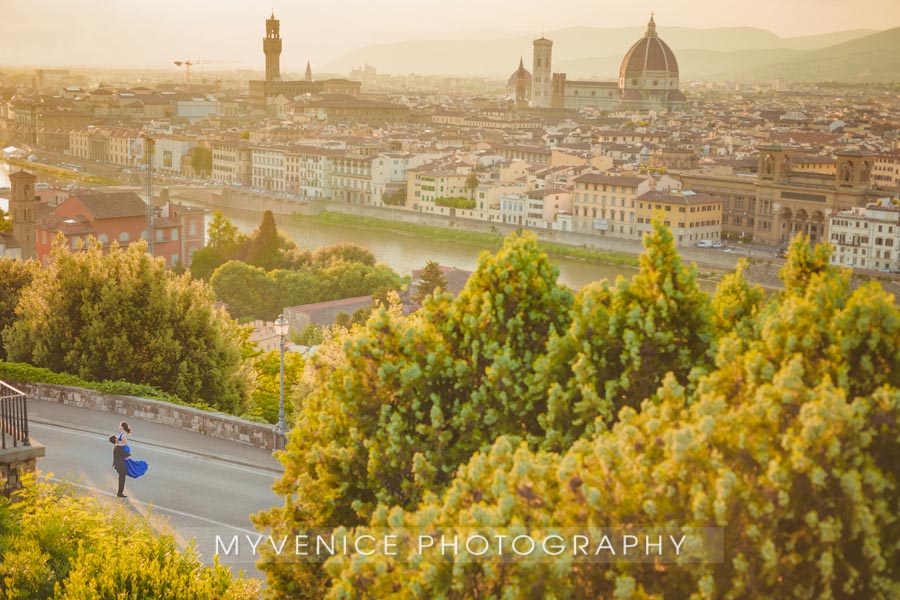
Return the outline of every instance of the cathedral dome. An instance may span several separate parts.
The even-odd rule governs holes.
[[[674,54],[667,44],[658,37],[652,15],[645,35],[630,48],[623,59],[620,70],[620,87],[627,88],[664,89],[678,88],[678,65]]]
[[[532,75],[524,66],[523,60],[520,57],[520,65],[512,74],[508,79],[507,88],[507,96],[515,99],[516,96],[517,84],[521,81],[526,99],[530,99],[532,94]]]
[[[521,77],[524,78],[528,95],[530,98],[532,83],[532,75],[524,66],[522,59],[520,59],[520,65],[512,74],[508,79],[507,88],[514,91],[516,87],[517,80]]]

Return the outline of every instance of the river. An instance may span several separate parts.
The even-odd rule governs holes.
[[[369,249],[379,261],[385,263],[402,275],[407,275],[413,270],[422,268],[428,260],[433,260],[445,265],[471,271],[475,269],[481,249],[473,245],[461,244],[450,244],[421,236],[415,236],[391,231],[358,229],[340,225],[325,225],[297,219],[287,215],[275,215],[277,228],[302,248],[313,249],[326,245],[349,241]],[[559,282],[577,290],[589,283],[606,278],[614,279],[619,275],[630,277],[635,274],[636,269],[595,263],[571,258],[551,258],[560,270]],[[243,233],[248,234],[257,228],[261,220],[261,213],[231,208],[218,208]],[[199,203],[195,205],[210,209],[213,207]],[[207,217],[207,224],[211,217],[210,213]]]
[[[383,230],[367,230],[338,225],[326,225],[299,220],[286,215],[276,215],[277,227],[301,248],[310,249],[345,241],[353,242],[369,249],[379,261],[385,263],[402,275],[409,275],[413,270],[422,268],[428,260],[434,260],[444,265],[471,271],[475,269],[481,249],[475,246],[466,244],[453,244],[424,237]],[[606,278],[613,280],[620,275],[631,277],[637,271],[633,268],[607,265],[571,258],[551,258],[560,270],[559,282],[577,290],[589,283]],[[225,216],[243,233],[248,234],[258,228],[262,213],[230,208],[220,208]],[[0,160],[0,188],[9,186],[8,165]],[[701,281],[701,286],[708,291],[713,290],[714,284]],[[7,200],[0,198],[0,207],[8,211]],[[195,205],[209,209],[215,208],[201,203]],[[207,225],[212,216],[207,214]]]

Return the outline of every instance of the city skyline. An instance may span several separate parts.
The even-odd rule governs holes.
[[[107,0],[88,0],[75,6],[40,0],[27,4],[0,1],[0,36],[4,40],[3,61],[4,66],[44,66],[170,68],[173,59],[228,61],[224,68],[262,69],[258,44],[262,36],[261,19],[273,9],[282,23],[282,36],[286,39],[283,60],[286,70],[302,69],[308,59],[314,69],[357,49],[375,44],[430,39],[467,39],[517,37],[575,27],[619,28],[643,27],[652,11],[663,28],[688,27],[702,29],[726,27],[747,27],[767,30],[783,38],[859,29],[884,30],[900,24],[900,4],[886,0],[866,0],[862,2],[798,0],[785,7],[774,0],[761,0],[751,14],[736,2],[669,0],[620,6],[616,3],[561,0],[549,14],[537,0],[483,4],[466,0],[449,5],[432,1],[384,0],[375,3],[347,0],[333,4],[304,6],[259,1],[180,4],[164,0],[151,7],[118,3]],[[766,10],[778,6],[779,19],[770,18],[774,11]]]

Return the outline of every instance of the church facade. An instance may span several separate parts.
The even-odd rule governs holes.
[[[553,73],[550,79],[549,104],[534,101],[532,106],[579,110],[590,108],[611,111],[625,110],[644,111],[656,110],[673,111],[683,110],[686,105],[686,98],[679,88],[679,71],[676,57],[669,47],[657,34],[655,22],[652,16],[643,37],[635,42],[624,56],[617,81],[580,81],[568,79],[565,73]],[[541,58],[546,72],[550,72],[548,45],[553,43],[543,38],[534,41],[535,63]],[[532,98],[537,100],[538,77],[535,77]]]

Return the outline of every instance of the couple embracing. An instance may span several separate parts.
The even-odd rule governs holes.
[[[114,445],[113,452],[113,466],[118,474],[118,488],[117,497],[122,498],[127,498],[124,494],[124,487],[126,475],[136,479],[146,473],[148,466],[146,461],[135,460],[130,458],[131,453],[127,437],[132,431],[128,423],[124,421],[120,423],[118,434],[109,435],[109,442]]]

